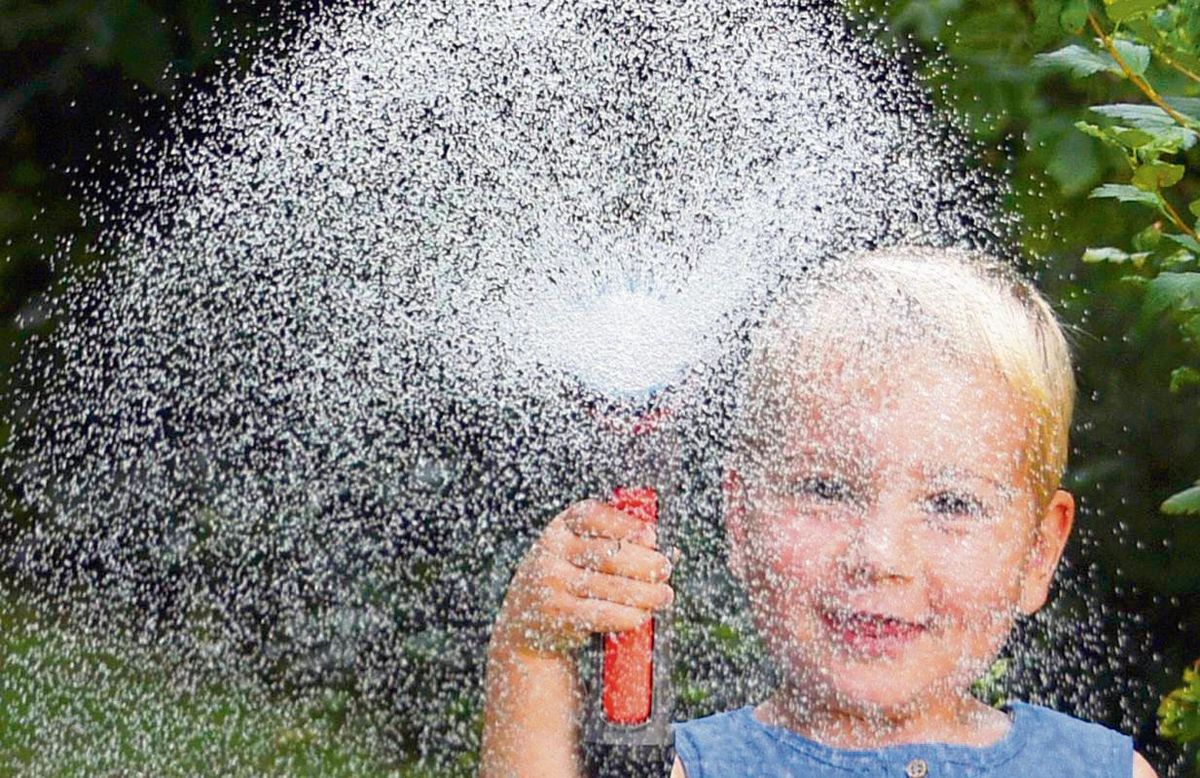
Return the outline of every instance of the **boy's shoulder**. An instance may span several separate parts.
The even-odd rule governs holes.
[[[1021,725],[1027,736],[1035,738],[1039,736],[1074,737],[1109,740],[1116,738],[1129,739],[1125,735],[1104,725],[1096,723],[1040,705],[1022,702],[1011,702],[1006,707],[1013,719],[1014,727]]]
[[[746,774],[801,775],[845,774],[845,770],[879,769],[882,764],[899,767],[902,772],[913,760],[941,768],[941,774],[954,774],[966,766],[978,773],[1003,775],[1036,774],[1067,776],[1129,776],[1133,760],[1133,740],[1118,731],[1038,705],[1015,702],[1008,707],[1014,723],[1009,734],[997,744],[982,748],[936,744],[915,744],[872,751],[844,751],[817,744],[798,735],[757,723],[749,706],[675,725],[676,751],[690,778]]]
[[[1022,740],[1022,750],[1027,757],[1041,755],[1046,766],[1053,765],[1057,775],[1131,775],[1134,749],[1132,738],[1114,729],[1039,705],[1017,702],[1009,706],[1014,722],[1014,734]]]
[[[752,717],[752,708],[748,706],[728,711],[715,713],[708,716],[674,724],[673,727],[677,750],[687,751],[690,746],[726,746],[735,750],[740,749],[748,739],[755,740],[756,728],[748,725],[747,719]]]

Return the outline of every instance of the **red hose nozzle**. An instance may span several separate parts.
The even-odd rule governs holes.
[[[604,645],[602,702],[605,716],[609,723],[629,726],[645,723],[651,717],[653,698],[653,673],[654,619],[650,618],[638,628],[619,633],[609,633],[604,636]],[[619,488],[615,490],[611,505],[648,524],[657,524],[658,514],[657,492],[652,488]]]

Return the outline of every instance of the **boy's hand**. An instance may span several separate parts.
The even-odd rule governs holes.
[[[493,641],[512,649],[540,653],[564,653],[581,645],[591,633],[624,631],[637,627],[651,617],[653,611],[671,604],[674,592],[666,583],[672,568],[670,561],[656,550],[657,541],[655,527],[599,501],[584,501],[573,505],[553,519],[519,565],[511,583],[493,633]]]

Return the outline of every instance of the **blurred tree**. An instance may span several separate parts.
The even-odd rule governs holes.
[[[203,88],[219,59],[227,68],[248,57],[254,42],[297,26],[318,4],[271,1],[235,3],[218,0],[56,0],[49,2],[0,0],[0,258],[0,389],[8,384],[14,359],[27,338],[51,326],[43,300],[53,281],[47,258],[56,247],[69,247],[69,262],[93,261],[87,249],[91,233],[80,224],[80,196],[84,190],[103,192],[119,185],[132,168],[130,155],[145,139],[155,137],[169,122],[171,104]]]

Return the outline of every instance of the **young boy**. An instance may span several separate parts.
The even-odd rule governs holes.
[[[1020,704],[998,711],[973,699],[969,686],[992,662],[1018,616],[1041,609],[1074,519],[1074,500],[1057,486],[1065,465],[1075,389],[1067,345],[1051,309],[1031,285],[990,260],[956,251],[902,248],[862,255],[835,264],[786,301],[756,335],[741,387],[725,497],[730,567],[747,592],[754,619],[780,680],[772,696],[759,705],[677,725],[674,776],[947,775],[1154,776],[1124,735],[1038,707]],[[579,776],[578,696],[573,650],[592,633],[629,630],[672,601],[669,560],[657,552],[653,529],[599,502],[573,505],[552,521],[514,575],[489,648],[483,776]]]

